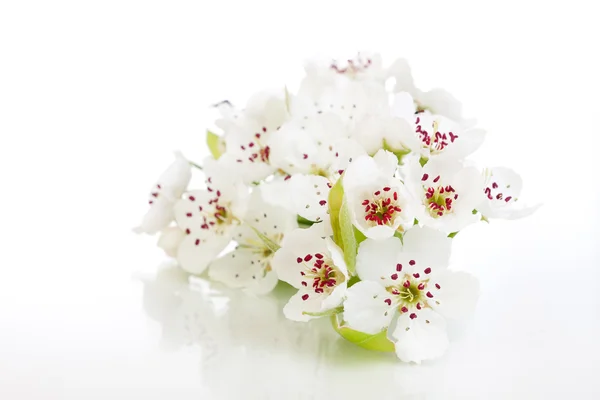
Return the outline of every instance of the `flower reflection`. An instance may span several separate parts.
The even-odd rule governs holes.
[[[415,399],[432,399],[441,395],[440,374],[441,364],[418,366],[398,363],[393,353],[386,354],[366,351],[343,340],[331,329],[326,318],[303,324],[287,320],[281,310],[293,292],[292,288],[279,286],[268,296],[256,297],[195,278],[189,278],[177,267],[167,266],[160,269],[154,279],[144,279],[143,303],[146,314],[160,324],[162,329],[161,344],[163,348],[173,351],[192,348],[200,354],[200,377],[216,399],[336,399],[340,398]]]

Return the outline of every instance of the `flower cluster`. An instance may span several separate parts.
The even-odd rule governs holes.
[[[486,133],[462,116],[460,103],[445,90],[422,91],[415,86],[407,62],[400,59],[385,69],[378,55],[362,54],[345,62],[313,60],[306,65],[306,75],[297,91],[259,92],[241,110],[226,101],[216,105],[221,117],[215,122],[220,132],[207,132],[207,142],[211,155],[199,166],[179,155],[150,191],[149,210],[136,232],[160,234],[158,245],[188,273],[198,275],[206,271],[212,280],[256,294],[268,294],[281,280],[298,289],[282,310],[286,317],[299,322],[328,316],[335,330],[347,339],[371,349],[395,351],[400,360],[416,363],[441,356],[447,347],[446,321],[467,317],[473,310],[479,293],[477,280],[472,275],[448,269],[452,238],[468,225],[494,218],[516,219],[532,213],[536,208],[523,206],[519,198],[522,184],[519,175],[505,167],[480,169],[466,162],[466,158],[481,146]],[[188,188],[194,166],[205,176],[205,188],[194,190]]]

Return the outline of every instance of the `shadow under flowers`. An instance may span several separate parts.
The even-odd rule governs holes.
[[[154,277],[144,279],[143,303],[146,314],[160,324],[162,329],[161,345],[164,349],[174,351],[183,348],[198,349],[200,360],[200,375],[203,382],[211,391],[216,399],[347,399],[362,398],[389,399],[436,399],[441,392],[443,376],[440,365],[408,365],[399,362],[393,353],[370,352],[345,341],[331,328],[328,317],[305,323],[298,323],[286,319],[281,310],[294,291],[290,286],[280,285],[269,296],[257,297],[194,277],[190,278],[176,266],[162,266]]]

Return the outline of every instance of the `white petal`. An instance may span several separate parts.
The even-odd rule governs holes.
[[[347,297],[344,303],[344,319],[351,328],[369,334],[376,334],[388,327],[393,316],[394,312],[393,307],[387,304],[385,300],[390,298],[389,294],[382,285],[371,281],[362,281],[355,284],[347,290]]]
[[[157,243],[158,247],[164,250],[167,255],[171,257],[176,257],[179,246],[183,240],[186,236],[185,232],[184,232],[178,227],[167,227],[161,231],[159,239]]]
[[[458,207],[471,211],[479,205],[484,197],[483,189],[484,181],[481,175],[477,169],[473,167],[468,167],[462,169],[452,177],[451,184],[459,194],[459,198],[456,202]]]
[[[334,264],[347,279],[348,277],[348,271],[347,266],[344,259],[344,254],[340,247],[335,244],[328,236],[325,240],[326,245],[332,260]]]
[[[290,178],[292,191],[294,195],[293,202],[297,214],[311,221],[321,221],[328,215],[328,207],[327,203],[331,184],[328,179],[321,176],[307,175],[295,175]]]
[[[255,189],[253,193],[251,194],[247,212],[244,219],[246,226],[242,226],[246,238],[250,237],[253,241],[257,238],[252,228],[256,229],[277,243],[280,243],[276,236],[281,236],[297,227],[297,215],[280,207],[273,206],[264,201],[261,186]]]
[[[275,288],[279,281],[277,274],[273,271],[268,271],[261,279],[257,279],[247,286],[245,290],[251,294],[260,295],[264,295],[269,293]]]
[[[385,138],[386,144],[390,149],[396,152],[404,152],[409,151],[418,152],[421,148],[421,142],[415,134],[413,126],[412,127],[406,119],[396,118],[389,122],[384,138]]]
[[[184,231],[189,228],[190,232],[202,231],[201,227],[204,223],[204,217],[208,214],[213,215],[215,211],[214,205],[208,204],[214,195],[204,190],[196,190],[194,191],[188,192],[186,196],[175,203],[174,208],[175,218],[179,227]]]
[[[384,283],[389,281],[391,276],[396,272],[396,267],[402,248],[402,244],[399,238],[393,237],[382,240],[367,239],[360,244],[356,262],[356,272],[362,280],[367,280]]]
[[[310,312],[314,313],[322,311],[322,304],[324,295],[318,295],[313,292],[307,293],[300,289],[295,295],[291,297],[287,304],[284,307],[283,312],[286,317],[291,320],[305,322],[315,317],[304,314],[304,312]],[[308,296],[305,301],[303,300],[303,296]]]
[[[365,155],[366,156],[360,156],[349,165],[344,176],[343,181],[345,190],[352,190],[357,187],[365,185],[371,185],[376,178],[381,173],[378,166],[373,158]]]
[[[438,290],[436,286],[430,284],[428,287],[434,296],[434,301],[429,302],[435,311],[447,318],[458,319],[469,317],[474,312],[479,294],[479,282],[474,276],[465,272],[445,270],[438,274],[432,275],[429,282],[440,286]]]
[[[407,120],[413,120],[416,109],[412,96],[407,92],[402,92],[395,94],[393,101],[392,112],[392,116],[399,118],[403,118]]]
[[[346,296],[347,290],[347,282],[343,282],[338,284],[328,296],[323,299],[321,310],[324,311],[335,308],[341,305],[343,301]]]
[[[161,191],[172,200],[179,198],[186,190],[191,178],[191,166],[188,160],[184,158],[180,152],[176,152],[175,155],[176,160],[162,173],[157,182],[157,184],[161,186]]]
[[[334,170],[331,172],[337,172],[341,170],[345,170],[349,164],[359,157],[367,154],[365,150],[360,143],[353,139],[344,139],[337,142],[332,146],[337,155],[332,165],[331,169]]]
[[[403,237],[403,252],[414,254],[418,259],[432,267],[440,267],[444,268],[448,266],[451,250],[451,239],[447,237],[447,234],[441,232],[430,228],[415,226],[407,231]]]
[[[271,181],[263,183],[260,187],[263,198],[266,203],[283,208],[293,213],[297,213],[294,201],[295,195],[292,184],[291,178],[286,179],[282,178],[276,178]]]
[[[418,91],[414,84],[411,69],[406,59],[397,59],[388,69],[390,76],[394,77],[396,81],[394,89],[395,92],[407,92],[413,95]]]
[[[462,122],[462,105],[454,96],[444,89],[438,88],[422,93],[419,100],[436,114],[442,115],[458,122]]]
[[[299,257],[301,259],[310,254],[320,253],[325,254],[329,253],[325,241],[319,234],[322,230],[316,223],[313,227],[306,229],[298,229],[294,230],[284,237],[281,248],[275,254],[271,263],[272,267],[276,272],[280,279],[299,289],[302,288],[302,283],[303,279],[301,273],[305,268],[303,262],[298,262]]]
[[[395,339],[396,354],[402,361],[420,363],[421,361],[434,359],[442,356],[445,352],[449,344],[446,329],[446,323],[442,316],[429,309],[424,309],[418,312],[417,318],[411,319],[408,313],[403,314],[399,317],[394,330],[391,336]]]
[[[209,278],[233,288],[244,288],[250,286],[254,281],[263,279],[265,274],[266,260],[260,255],[248,249],[240,248],[224,255],[210,264],[209,271]]]
[[[389,177],[392,177],[395,173],[398,166],[398,160],[396,156],[392,153],[388,151],[381,149],[373,156],[373,160],[377,166],[381,175]]]
[[[179,247],[177,255],[177,259],[181,267],[188,272],[194,274],[201,274],[206,268],[230,242],[230,238],[226,236],[215,236],[199,237],[198,235],[190,234],[183,241]]]
[[[159,196],[153,200],[149,209],[142,219],[142,221],[138,227],[134,228],[134,232],[139,233],[145,233],[153,235],[168,226],[173,221],[174,213],[173,203],[164,196]]]

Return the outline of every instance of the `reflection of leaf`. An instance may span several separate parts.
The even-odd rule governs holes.
[[[328,198],[329,212],[333,234],[333,239],[335,243],[343,249],[343,245],[341,235],[339,219],[341,206],[342,207],[344,192],[342,184],[342,177],[340,177],[336,183],[331,189]]]
[[[251,227],[253,230],[269,250],[270,250],[274,253],[282,247],[278,245],[278,244],[274,242],[265,235],[255,228]]]
[[[387,331],[385,330],[379,333],[372,335],[357,331],[344,326],[340,326],[338,314],[331,316],[331,322],[334,329],[338,334],[348,341],[368,350],[386,352],[394,352],[395,350],[394,344],[387,339]]]
[[[218,159],[224,151],[223,147],[225,147],[221,141],[221,137],[218,135],[210,131],[207,131],[206,142],[209,149],[214,158]]]

